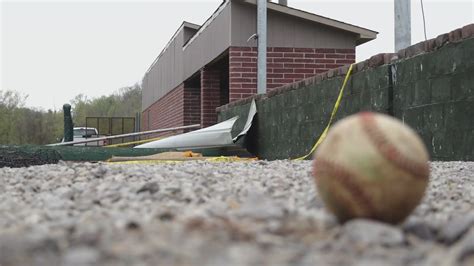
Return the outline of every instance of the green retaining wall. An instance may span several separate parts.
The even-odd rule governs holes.
[[[0,167],[7,166],[24,166],[51,163],[56,163],[60,160],[69,161],[103,161],[115,156],[141,156],[150,155],[168,150],[161,149],[144,149],[122,148],[83,147],[61,146],[52,147],[35,145],[0,145]]]
[[[309,152],[316,139],[323,131],[327,124],[335,102],[339,93],[339,89],[345,77],[341,76],[316,84],[312,84],[295,89],[264,99],[256,101],[258,113],[247,138],[249,151],[254,153],[260,158],[271,159],[295,158]],[[364,110],[372,110],[386,113],[388,108],[387,81],[388,66],[356,73],[348,83],[344,93],[343,99],[336,117],[337,119]],[[250,103],[241,104],[219,113],[219,119],[224,120],[236,115],[245,118],[250,107]],[[239,123],[244,123],[245,119],[239,119]],[[366,86],[366,84],[374,84],[374,86]],[[235,128],[240,128],[238,123]]]
[[[148,148],[144,149],[124,148],[86,147],[70,146],[57,146],[53,147],[34,145],[0,145],[0,167],[23,167],[33,165],[52,164],[56,163],[60,160],[67,161],[74,161],[78,162],[85,161],[91,162],[100,161],[104,161],[114,156],[142,156],[151,155],[162,152],[173,151],[169,149],[154,149]],[[217,156],[231,154],[235,154],[240,151],[235,148],[230,147],[225,149],[198,149],[193,151],[201,153],[205,156]]]
[[[369,110],[393,115],[412,127],[421,135],[431,155],[432,160],[474,160],[474,38],[450,43],[441,43],[436,45],[433,39],[428,47],[425,43],[418,44],[400,54],[380,54],[356,65],[345,90],[342,102],[337,114],[336,120],[361,111]],[[236,115],[244,117],[237,122],[236,129],[244,123],[252,99],[256,100],[258,113],[247,138],[247,148],[260,158],[269,160],[295,158],[307,154],[326,126],[348,67],[342,67],[300,82],[288,85],[263,95],[259,95],[223,106],[217,109],[220,122]]]
[[[421,55],[405,60],[395,62],[392,66],[393,76],[394,106],[394,115],[416,130],[423,139],[431,155],[434,160],[474,160],[474,39],[469,39],[462,42],[447,45],[435,52]]]

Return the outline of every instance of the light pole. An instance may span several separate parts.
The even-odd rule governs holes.
[[[257,70],[257,93],[260,94],[266,93],[266,88],[267,82],[266,78],[267,74],[267,63],[266,65],[267,57],[267,0],[258,0],[257,5],[257,25],[258,47]]]
[[[394,27],[395,35],[395,52],[405,48],[411,45],[411,15],[410,0],[394,0],[394,9],[395,29]]]

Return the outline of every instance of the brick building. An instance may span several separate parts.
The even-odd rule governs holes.
[[[142,130],[147,130],[200,123],[204,127],[214,124],[217,118],[215,109],[220,106],[255,94],[257,89],[257,45],[255,40],[248,40],[256,31],[256,0],[225,0],[202,26],[186,22],[182,24],[143,77]],[[355,61],[355,47],[376,38],[377,33],[373,31],[299,10],[290,7],[268,2],[267,51],[267,90],[282,86]]]

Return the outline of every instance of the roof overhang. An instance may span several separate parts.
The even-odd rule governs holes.
[[[318,15],[301,10],[271,2],[268,2],[267,6],[268,10],[272,10],[281,13],[296,17],[331,27],[355,34],[357,37],[356,44],[359,45],[372,40],[377,37],[378,32],[343,22]],[[233,0],[233,1],[246,3],[256,5],[258,0]]]

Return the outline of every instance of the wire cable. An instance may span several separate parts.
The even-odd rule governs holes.
[[[424,32],[425,42],[427,39],[426,23],[425,17],[424,8],[423,0],[420,0],[422,13],[423,23]]]

